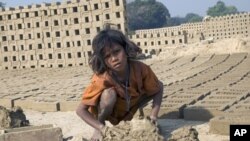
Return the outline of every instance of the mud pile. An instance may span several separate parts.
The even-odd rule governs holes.
[[[0,106],[0,129],[11,128],[21,127],[29,125],[29,121],[26,118],[25,113],[24,115],[23,111],[21,107],[15,107],[9,110],[2,106]]]
[[[198,137],[198,133],[197,130],[189,126],[185,127],[183,127],[179,129],[178,129],[171,133],[171,137],[167,139],[169,140],[166,141],[199,141]]]
[[[118,125],[112,127],[108,127],[104,133],[104,141],[155,141],[199,141],[198,137],[198,133],[196,129],[195,129],[190,126],[186,126],[173,131],[168,139],[163,136],[160,131],[160,126],[157,125],[152,123],[149,119],[145,118],[143,119],[134,119],[131,121],[126,122],[122,122]]]
[[[143,119],[135,119],[129,122],[122,122],[118,125],[111,127],[108,128],[104,133],[104,141],[146,141],[164,141],[164,138],[160,133],[159,127],[155,124],[152,123],[149,119],[145,118]]]
[[[158,55],[162,56],[175,57],[179,57],[183,56],[201,54],[201,55],[208,54],[228,54],[237,53],[246,52],[250,53],[250,37],[245,38],[241,38],[237,37],[236,38],[232,38],[228,39],[217,40],[212,43],[196,42],[196,43],[181,45],[170,48],[165,49]]]

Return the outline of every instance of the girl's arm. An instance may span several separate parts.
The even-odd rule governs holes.
[[[159,80],[160,86],[160,91],[156,94],[155,95],[153,98],[153,103],[152,110],[150,116],[151,120],[155,121],[157,118],[160,108],[162,100],[163,90],[163,83],[160,81]]]
[[[89,106],[88,106],[84,104],[80,103],[76,111],[76,114],[83,120],[88,124],[94,128],[100,131],[106,126],[94,118],[92,114],[88,111]]]

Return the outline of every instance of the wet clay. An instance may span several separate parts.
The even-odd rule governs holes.
[[[172,132],[170,137],[167,139],[163,137],[160,133],[160,126],[156,126],[158,125],[152,123],[149,119],[145,118],[143,119],[133,119],[132,121],[122,122],[118,125],[111,127],[106,128],[103,134],[104,134],[104,141],[155,141],[199,141],[198,137],[198,133],[196,129],[195,129],[190,126],[186,126],[178,129]]]
[[[25,119],[27,118],[26,117],[21,107],[16,107],[12,108],[9,110],[2,106],[0,106],[0,129],[10,128],[21,127],[29,125],[29,121]]]
[[[104,132],[104,141],[147,141],[164,141],[164,138],[160,133],[159,127],[155,124],[152,123],[149,119],[145,118],[143,119],[133,119],[132,121],[122,122],[118,125],[112,127],[108,127]]]
[[[196,129],[195,129],[190,126],[185,126],[187,127],[183,127],[172,132],[170,137],[169,137],[167,141],[199,141],[198,137],[198,133]]]

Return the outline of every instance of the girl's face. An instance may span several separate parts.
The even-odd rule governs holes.
[[[104,50],[104,56],[105,62],[108,68],[109,68],[113,71],[114,71],[119,74],[124,73],[126,69],[127,61],[127,56],[122,46],[118,44],[112,44],[112,47],[105,47]]]

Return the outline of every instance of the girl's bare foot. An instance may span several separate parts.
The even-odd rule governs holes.
[[[103,139],[101,132],[98,130],[96,128],[90,140],[91,141],[102,141]]]

